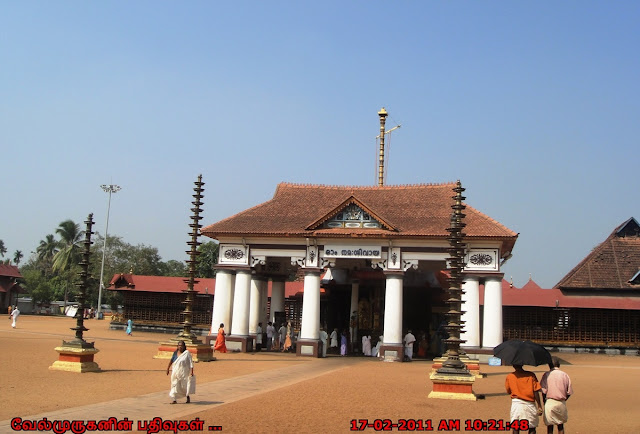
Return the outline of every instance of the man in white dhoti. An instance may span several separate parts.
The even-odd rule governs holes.
[[[169,363],[167,370],[167,375],[169,375],[170,368],[172,370],[171,377],[171,387],[169,395],[173,400],[170,404],[177,404],[176,398],[181,398],[186,396],[186,403],[190,403],[189,388],[189,383],[194,374],[193,370],[194,366],[191,354],[186,348],[186,345],[184,341],[178,341],[177,349]]]
[[[363,354],[366,356],[371,356],[372,352],[371,345],[371,336],[363,336],[362,342],[363,348]]]
[[[337,327],[336,329],[335,327],[330,336],[330,345],[333,351],[335,351],[337,354],[338,342],[338,334]],[[335,347],[335,350],[333,350],[334,349]]]
[[[257,327],[256,334],[256,350],[259,351],[261,350],[263,337],[262,324],[263,323],[259,322]]]
[[[413,360],[412,359],[413,353],[413,347],[416,340],[415,336],[413,335],[411,330],[408,330],[408,331],[404,338],[405,350],[405,354],[409,361]]]
[[[17,305],[14,308],[11,313],[12,321],[12,327],[16,329],[16,325],[17,319],[20,314],[20,312]]]
[[[510,421],[513,422],[517,420],[528,420],[529,434],[535,434],[539,421],[539,417],[542,413],[542,407],[540,395],[541,388],[534,373],[523,370],[522,365],[513,365],[515,371],[507,375],[505,382],[505,388],[507,393],[511,395],[512,401],[510,415]],[[519,432],[514,429],[513,432]]]
[[[326,357],[327,351],[327,343],[328,335],[326,331],[325,331],[323,327],[320,327],[319,338],[322,344],[322,357]]]
[[[550,371],[545,373],[542,378],[540,383],[543,395],[545,399],[543,418],[545,425],[547,425],[547,433],[552,434],[554,425],[558,425],[558,434],[564,434],[564,425],[568,420],[568,414],[566,402],[573,393],[571,382],[569,375],[559,369],[560,365],[560,359],[554,356],[550,365]]]

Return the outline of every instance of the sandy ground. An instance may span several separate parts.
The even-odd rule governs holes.
[[[461,420],[461,431],[465,431],[465,420],[508,419],[510,400],[504,391],[504,377],[512,368],[480,366],[486,378],[475,380],[474,392],[485,396],[476,402],[428,399],[430,362],[384,363],[364,357],[348,357],[342,370],[200,412],[194,411],[190,418],[200,417],[209,425],[220,425],[225,432],[349,432],[353,419],[390,419],[395,422],[399,419],[431,420],[435,429],[442,419]],[[88,320],[84,325],[91,330],[84,335],[100,350],[95,359],[103,372],[81,374],[47,370],[57,358],[54,348],[73,337],[74,320],[68,318],[21,315],[16,330],[11,329],[8,319],[0,332],[0,343],[5,350],[0,354],[2,406],[0,410],[0,420],[155,392],[168,391],[169,381],[166,375],[167,360],[153,359],[159,342],[167,340],[171,335],[139,332],[130,337],[123,332],[108,330],[108,321]],[[640,433],[640,411],[637,407],[640,379],[640,357],[566,353],[558,353],[565,363],[562,367],[572,378],[575,394],[568,402],[570,419],[566,426],[566,433]],[[195,365],[199,383],[213,381],[303,363],[324,363],[321,359],[298,358],[290,354],[269,353],[247,354],[217,354],[218,361]],[[540,379],[544,368],[531,368]],[[547,430],[540,425],[537,432],[543,433]]]

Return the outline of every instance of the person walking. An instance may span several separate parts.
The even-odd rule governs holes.
[[[568,420],[568,414],[566,402],[573,393],[572,385],[569,375],[560,369],[560,358],[553,356],[549,371],[543,374],[540,383],[542,392],[544,399],[544,407],[543,420],[547,428],[547,433],[552,434],[554,430],[556,424],[558,428],[558,434],[564,434],[564,425]]]
[[[543,411],[540,394],[541,387],[537,380],[537,378],[533,372],[523,370],[522,365],[513,365],[514,371],[508,374],[505,381],[505,388],[507,393],[511,395],[512,402],[511,406],[510,417],[511,422],[519,420],[527,420],[529,424],[528,433],[535,434],[539,421],[539,417]],[[519,429],[513,429],[512,433],[518,433]]]
[[[12,321],[12,328],[16,328],[17,318],[19,317],[20,313],[17,304],[14,309],[12,311],[10,317],[11,315]]]
[[[172,358],[169,362],[166,372],[168,376],[171,369],[171,387],[169,395],[173,400],[170,404],[175,404],[177,403],[176,399],[186,397],[186,403],[190,403],[189,388],[189,381],[194,377],[194,365],[191,354],[186,348],[185,342],[181,340],[177,345],[177,349],[174,353]]]
[[[263,323],[259,322],[257,327],[256,334],[256,351],[261,351],[262,346],[263,336],[262,324]]]
[[[220,352],[221,353],[225,353],[227,352],[226,343],[226,334],[224,330],[224,325],[222,322],[219,327],[217,336],[216,341],[214,347],[214,351]]]
[[[132,336],[132,332],[133,322],[130,318],[127,322],[127,326],[126,331],[127,335]]]

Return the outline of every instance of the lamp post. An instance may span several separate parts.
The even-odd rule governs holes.
[[[108,205],[104,238],[102,258],[100,275],[99,286],[98,302],[97,311],[97,318],[102,320],[102,297],[103,279],[105,258],[108,229],[110,208],[111,197],[112,193],[118,192],[121,188],[120,186],[111,184],[112,185],[101,185],[102,191],[109,193]]]

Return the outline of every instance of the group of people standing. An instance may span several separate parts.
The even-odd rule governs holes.
[[[525,420],[529,422],[529,433],[535,433],[539,422],[539,416],[543,415],[543,421],[547,428],[547,434],[553,434],[554,426],[558,426],[558,434],[564,434],[564,425],[568,420],[568,414],[566,402],[573,393],[572,385],[568,374],[560,370],[560,359],[554,356],[549,366],[549,371],[543,374],[540,383],[533,372],[525,371],[521,365],[513,365],[515,371],[507,375],[505,382],[505,387],[512,400],[510,415],[510,421]],[[514,429],[513,433],[519,431]]]

